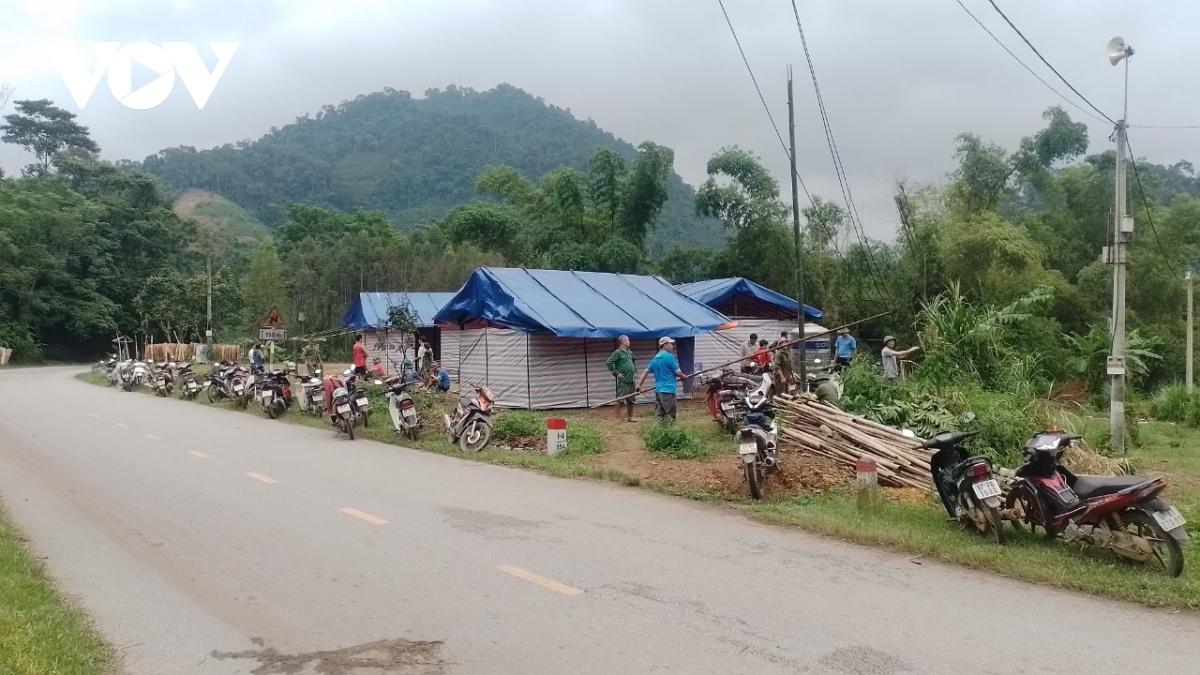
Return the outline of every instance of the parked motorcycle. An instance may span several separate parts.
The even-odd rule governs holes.
[[[293,402],[291,383],[285,371],[275,370],[259,376],[260,382],[257,388],[259,402],[270,419],[275,419],[287,411]]]
[[[730,369],[724,369],[718,378],[713,379],[708,385],[706,401],[714,420],[728,433],[733,434],[741,424],[741,420],[746,411],[744,403],[745,394],[754,387],[754,380],[747,376],[735,373]]]
[[[395,431],[412,440],[416,441],[421,423],[415,403],[407,390],[413,383],[404,383],[400,376],[392,376],[385,380],[385,395],[389,403],[389,412]]]
[[[463,452],[478,452],[485,448],[489,442],[492,433],[491,420],[492,406],[494,398],[489,387],[476,387],[476,396],[469,398],[460,398],[454,415],[444,414],[443,419],[448,442],[452,444],[457,443]]]
[[[772,376],[764,372],[760,386],[743,398],[746,411],[736,435],[738,442],[738,452],[752,499],[763,499],[767,477],[778,470],[777,438],[778,430],[770,395],[773,385]]]
[[[323,381],[318,377],[302,378],[296,390],[297,405],[302,413],[315,416],[322,416],[325,412],[325,401],[323,387]]]
[[[356,414],[354,410],[349,390],[344,386],[339,386],[333,391],[332,400],[332,419],[340,433],[345,433],[350,440],[354,440],[354,428],[356,424]]]
[[[149,368],[144,362],[130,360],[121,363],[116,367],[117,375],[117,379],[116,383],[123,391],[131,392],[135,386],[146,382],[150,376],[150,372]]]
[[[191,364],[179,364],[178,371],[178,376],[180,383],[180,398],[187,400],[194,400],[203,388],[196,380],[194,369]]]
[[[1184,519],[1177,509],[1158,497],[1168,485],[1164,479],[1135,476],[1106,477],[1074,474],[1060,463],[1061,455],[1079,436],[1056,430],[1037,433],[1023,446],[1023,464],[1016,470],[1016,478],[1006,500],[1006,516],[1033,531],[1040,527],[1048,538],[1061,538],[1065,543],[1104,549],[1124,559],[1153,567],[1170,577],[1181,576],[1184,566],[1182,547],[1189,543]]]
[[[965,529],[974,529],[998,544],[1004,544],[1006,538],[1002,514],[1001,488],[993,476],[991,463],[986,457],[972,456],[962,447],[962,442],[981,432],[944,431],[923,442],[921,447],[935,450],[930,463],[933,484],[948,515]],[[968,413],[963,422],[970,422],[975,417]]]
[[[206,384],[206,391],[209,402],[214,403],[225,398],[233,399],[230,381],[235,368],[233,363],[226,361],[221,361],[213,366]]]
[[[170,396],[173,389],[173,383],[169,363],[161,362],[155,364],[151,379],[151,388],[157,396],[164,397]]]
[[[369,427],[369,420],[372,410],[368,394],[365,388],[363,379],[348,369],[344,372],[346,387],[355,417],[355,425],[361,424],[364,428]],[[376,384],[382,385],[382,381],[376,380]]]

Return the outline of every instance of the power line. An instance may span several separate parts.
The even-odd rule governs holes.
[[[803,49],[812,80],[815,94],[833,164],[847,209],[847,215],[863,248],[867,255],[868,267],[881,301],[886,296],[888,302],[895,304],[894,298],[883,290],[885,286],[880,283],[875,258],[861,224],[861,219],[858,213],[831,126],[806,38],[795,0],[791,2]]]
[[[1052,65],[1005,14],[999,7],[995,0],[988,0],[992,7],[1017,34],[1035,54],[1063,83],[1093,110],[1106,120],[1115,125],[1115,121],[1092,103],[1084,96]]]
[[[961,0],[954,0],[958,5],[1006,52],[1040,82],[1063,100],[1084,114],[1100,122],[1108,121],[1087,110],[1058,90],[1051,85],[1022,60],[1013,52],[979,19],[965,6]]]
[[[1200,129],[1200,125],[1127,125],[1127,128],[1146,129],[1174,130],[1191,129]]]
[[[1183,282],[1174,266],[1171,262],[1160,240],[1153,222],[1151,211],[1137,168],[1137,163],[1133,158],[1135,155],[1126,135],[1125,143],[1129,150],[1129,161],[1134,173],[1135,178],[1143,206],[1146,212],[1147,220],[1159,251],[1164,263],[1178,281]]]
[[[740,53],[744,64],[751,78],[759,98],[788,160],[789,170],[794,172],[800,185],[811,205],[813,198],[803,180],[794,169],[790,150],[785,142],[762,92],[756,77],[750,64],[722,0],[717,0],[722,12]]]

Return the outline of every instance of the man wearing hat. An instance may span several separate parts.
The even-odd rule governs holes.
[[[852,359],[857,347],[856,340],[849,334],[849,330],[844,327],[837,330],[838,336],[834,342],[835,350],[835,365],[842,367],[848,367]]]
[[[882,363],[885,377],[889,385],[895,385],[899,378],[899,373],[898,360],[906,357],[914,353],[919,350],[919,346],[915,346],[906,350],[899,351],[895,350],[895,340],[894,336],[889,335],[884,338],[884,346],[881,352]]]
[[[660,351],[651,359],[646,370],[642,374],[636,389],[641,390],[647,376],[653,375],[655,380],[655,395],[656,407],[660,421],[668,418],[675,421],[677,413],[677,381],[686,378],[680,368],[675,355],[675,341],[668,337],[662,337],[658,342]]]

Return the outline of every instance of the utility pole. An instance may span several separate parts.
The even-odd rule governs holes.
[[[206,337],[206,343],[211,345],[212,341],[212,252],[210,251],[207,257],[207,319],[205,339]]]
[[[1186,346],[1186,385],[1188,390],[1193,390],[1193,333],[1194,325],[1193,320],[1194,316],[1193,311],[1193,278],[1191,269],[1186,271],[1187,293],[1187,323]]]
[[[1128,58],[1134,50],[1118,37],[1109,42],[1109,59],[1114,66],[1121,61],[1125,61],[1125,91],[1122,117],[1116,122],[1116,161],[1114,227],[1113,245],[1109,252],[1109,261],[1113,266],[1113,297],[1112,348],[1107,364],[1107,373],[1111,376],[1110,399],[1110,435],[1113,448],[1118,451],[1125,451],[1126,315],[1126,273],[1128,244],[1133,231],[1133,218],[1127,214],[1127,181],[1126,177],[1128,88]]]
[[[798,306],[798,321],[800,346],[797,372],[800,380],[798,388],[800,392],[807,391],[806,320],[804,308],[803,275],[803,264],[801,240],[798,183],[793,84],[792,71],[789,65],[787,73],[788,78],[787,82],[789,123],[791,187],[795,256],[795,276],[796,298]]]

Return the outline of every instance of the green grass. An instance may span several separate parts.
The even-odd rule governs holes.
[[[208,201],[197,204],[194,210],[194,215],[212,218],[221,221],[223,231],[234,237],[241,238],[263,239],[269,235],[269,229],[248,212],[236,204],[229,202]]]
[[[105,641],[93,631],[83,613],[68,604],[53,588],[44,571],[24,544],[24,539],[0,510],[0,673],[7,675],[92,675],[106,672],[112,653]]]
[[[685,459],[704,460],[711,459],[716,453],[727,452],[728,443],[720,444],[708,434],[696,429],[694,425],[682,422],[672,422],[668,421],[649,424],[643,429],[643,440],[647,450],[663,454],[676,459]]]

